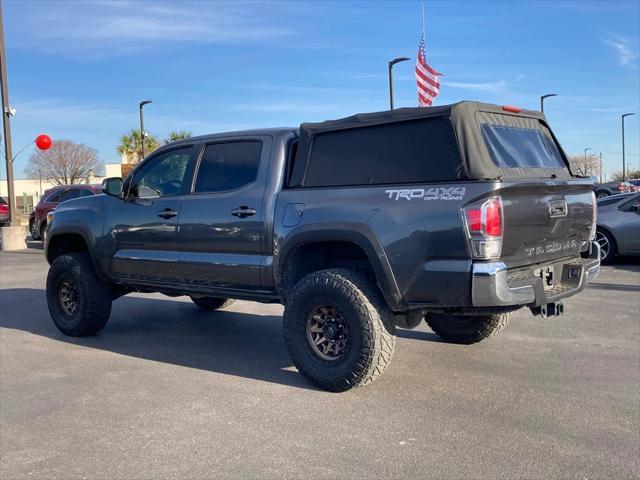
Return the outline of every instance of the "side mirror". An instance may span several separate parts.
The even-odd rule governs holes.
[[[102,185],[102,193],[113,196],[120,197],[122,192],[122,179],[119,177],[111,177],[103,180]]]

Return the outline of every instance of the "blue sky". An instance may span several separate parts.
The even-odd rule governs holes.
[[[396,106],[417,106],[413,67],[421,28],[418,1],[212,2],[55,1],[3,0],[11,105],[18,110],[12,122],[14,152],[44,131],[56,139],[69,139],[96,148],[103,163],[119,162],[115,149],[120,135],[138,125],[138,102],[147,97],[155,101],[145,109],[146,129],[162,138],[171,130],[186,129],[198,134],[265,126],[295,126],[304,121],[316,121],[388,108],[386,61],[396,56],[409,56],[413,60],[396,66]],[[546,115],[568,153],[581,153],[586,146],[603,153],[607,172],[621,170],[620,113],[640,111],[640,1],[426,1],[427,61],[445,75],[437,105],[469,99],[538,109],[540,94],[552,92],[561,95],[546,102]],[[627,161],[637,168],[640,162],[638,117],[627,118]],[[29,150],[15,162],[16,177],[22,178]]]

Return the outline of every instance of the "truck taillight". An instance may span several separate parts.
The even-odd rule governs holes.
[[[624,192],[625,190],[625,185],[624,183],[620,183],[619,185],[618,183],[618,189],[620,192]]]
[[[465,206],[462,210],[468,241],[470,253],[472,258],[481,259],[492,259],[499,258],[501,254],[503,231],[504,227],[503,222],[503,210],[501,197],[496,196]]]

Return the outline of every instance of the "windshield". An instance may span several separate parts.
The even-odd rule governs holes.
[[[488,124],[482,124],[481,129],[495,165],[502,168],[549,168],[554,169],[566,167],[558,149],[551,139],[547,138],[541,130]]]

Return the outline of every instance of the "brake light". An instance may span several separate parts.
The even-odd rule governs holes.
[[[483,259],[499,258],[501,253],[503,230],[503,217],[501,197],[497,196],[467,206],[462,209],[463,217],[467,234],[471,256],[474,258]]]
[[[618,186],[618,190],[621,192],[624,192],[626,188],[626,185],[624,183],[620,183]]]
[[[515,106],[506,105],[502,107],[503,111],[515,113],[521,113],[523,109],[519,107]]]

